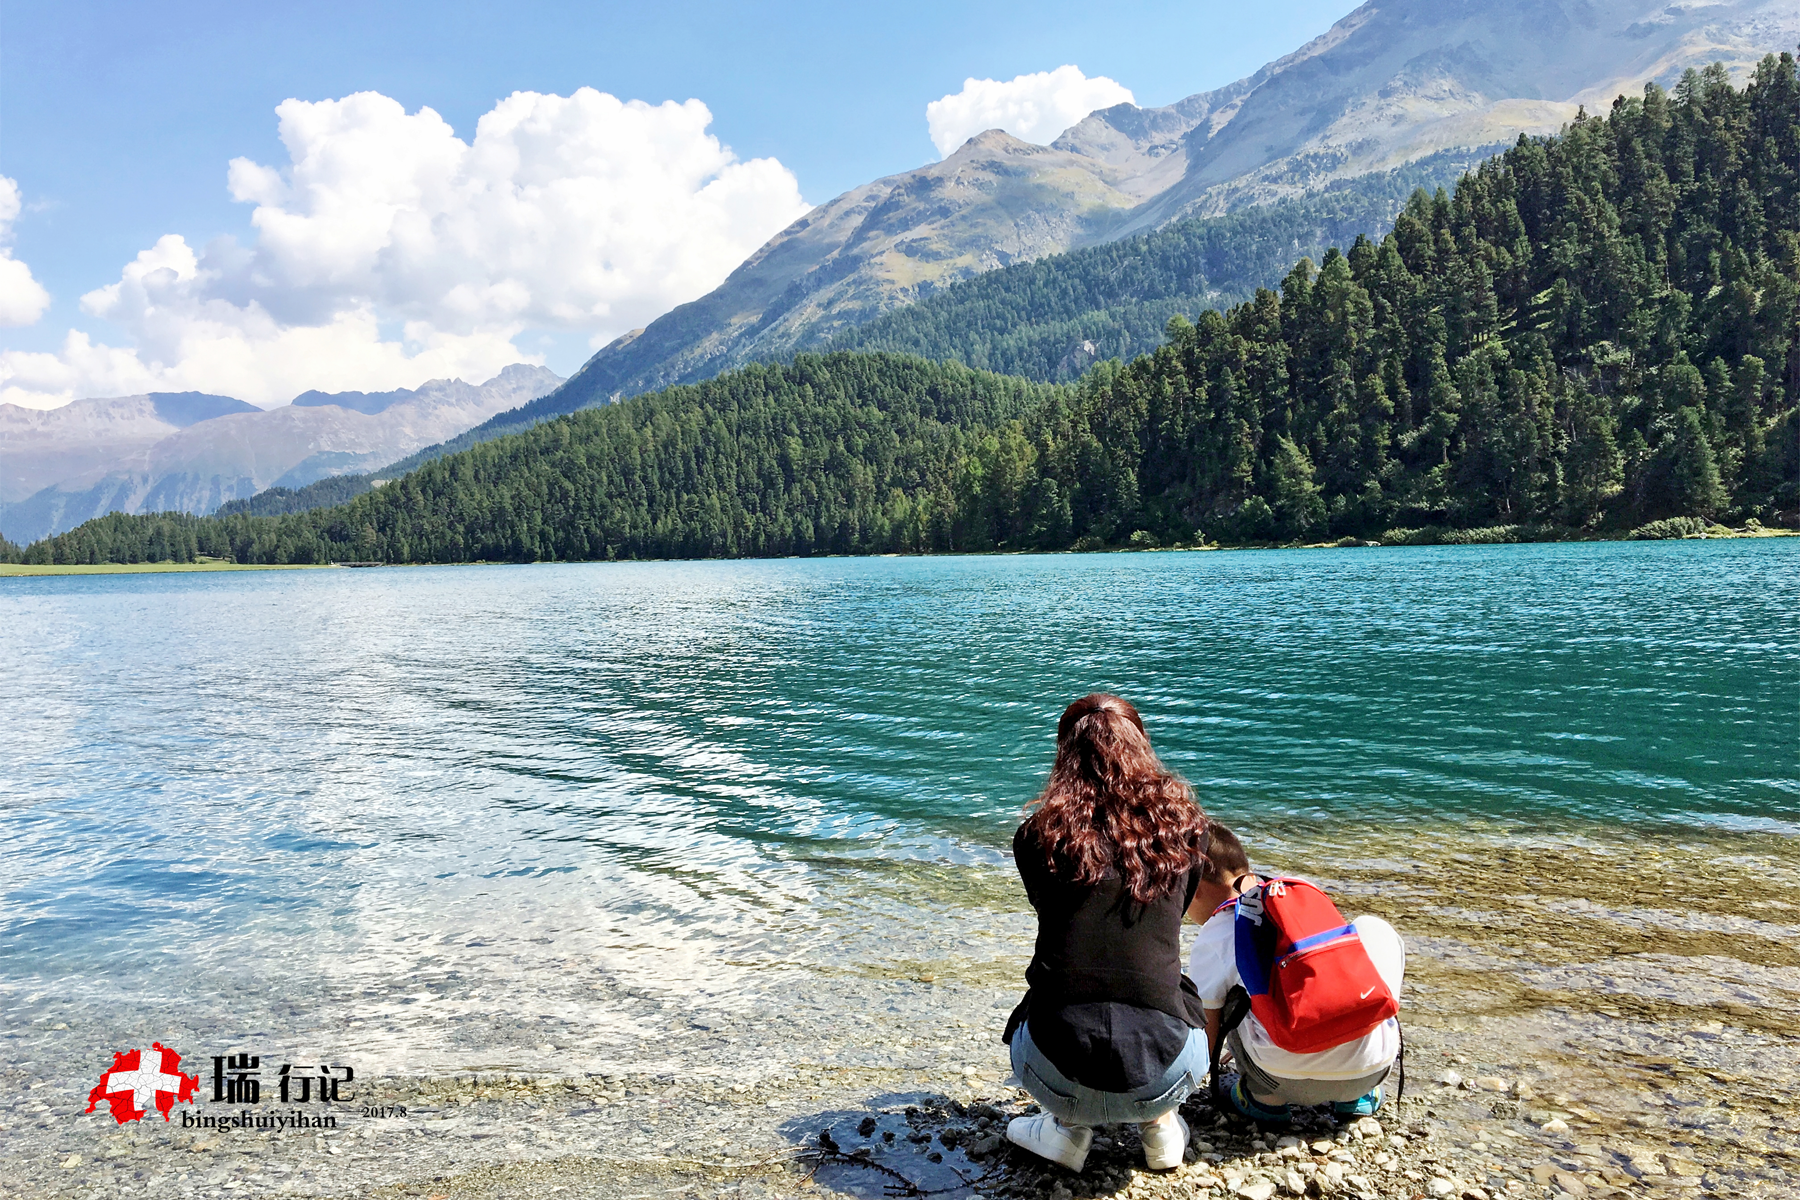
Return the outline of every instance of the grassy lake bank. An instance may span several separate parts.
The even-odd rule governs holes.
[[[219,561],[190,563],[162,562],[46,565],[0,563],[0,577],[137,574],[148,573],[217,573],[247,571],[271,571],[327,569],[337,564],[242,564]]]

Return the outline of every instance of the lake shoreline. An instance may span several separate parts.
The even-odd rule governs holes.
[[[1631,532],[1517,539],[1395,542],[1349,537],[1319,542],[1287,542],[1203,543],[1165,545],[1113,546],[1057,550],[964,550],[856,555],[826,554],[761,558],[674,559],[591,559],[516,561],[506,560],[473,560],[462,562],[240,564],[227,562],[45,565],[0,563],[0,578],[17,577],[159,573],[188,573],[345,568],[581,565],[599,563],[720,562],[799,561],[872,558],[1026,557],[1101,554],[1356,549],[1409,549],[1536,544],[1546,545],[1643,541],[1712,541],[1800,537],[1800,530],[1774,527],[1738,528],[1719,526],[1703,534],[1651,539],[1630,537]]]
[[[104,564],[72,564],[48,565],[0,563],[0,578],[96,575],[148,574],[206,574],[255,571],[313,570],[332,568],[340,564],[242,564],[221,562],[189,563],[165,563]]]
[[[1395,1118],[1410,1144],[1398,1176],[1335,1164],[1412,1200],[1442,1178],[1454,1195],[1785,1196],[1800,1163],[1800,804],[1794,761],[1793,543],[1742,539],[1691,546],[1471,546],[1453,552],[633,564],[583,571],[309,573],[135,582],[78,578],[0,588],[9,738],[0,741],[0,834],[13,872],[0,919],[0,1179],[30,1199],[161,1195],[665,1197],[880,1195],[882,1180],[783,1166],[827,1129],[848,1154],[865,1119],[915,1154],[906,1110],[938,1096],[1014,1110],[999,1029],[1019,997],[1035,926],[1005,849],[1050,760],[1055,717],[1069,698],[1101,686],[1139,702],[1163,758],[1245,842],[1257,867],[1315,877],[1350,915],[1382,915],[1407,941],[1408,1097]],[[235,1133],[114,1120],[86,1100],[116,1052],[172,1046],[203,1089],[192,1116],[235,1112],[211,1096],[215,1056],[262,1055],[262,1109],[277,1116],[281,1064],[353,1066],[356,1098],[333,1130]],[[1186,1190],[1224,1200],[1334,1162],[1214,1141],[1239,1184]],[[1105,1179],[1020,1200],[1151,1199],[1127,1137],[1109,1149]],[[408,1117],[363,1113],[363,1099],[395,1097]]]

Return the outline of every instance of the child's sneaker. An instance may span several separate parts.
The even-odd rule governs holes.
[[[1340,1120],[1349,1120],[1357,1118],[1373,1116],[1380,1111],[1384,1102],[1383,1088],[1378,1084],[1377,1087],[1357,1100],[1350,1102],[1333,1102],[1332,1107],[1333,1116]]]
[[[1291,1120],[1291,1107],[1285,1104],[1275,1107],[1264,1106],[1253,1099],[1246,1089],[1241,1076],[1234,1079],[1227,1093],[1227,1097],[1235,1110],[1242,1116],[1263,1124],[1285,1124]]]
[[[1088,1127],[1063,1124],[1050,1114],[1043,1114],[1013,1118],[1008,1124],[1007,1135],[1009,1141],[1039,1156],[1078,1173],[1083,1169],[1094,1134]]]
[[[1140,1134],[1147,1167],[1152,1170],[1167,1170],[1179,1167],[1182,1163],[1189,1139],[1189,1127],[1176,1111],[1170,1111],[1157,1119],[1140,1125]]]

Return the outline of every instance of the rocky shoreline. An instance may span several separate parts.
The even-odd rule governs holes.
[[[293,1013],[258,1023],[206,998],[102,1027],[107,1011],[75,1007],[52,988],[12,1001],[0,1053],[0,1191],[23,1200],[103,1200],[137,1191],[173,1197],[594,1197],[785,1198],[933,1193],[955,1200],[1323,1196],[1402,1198],[1792,1197],[1800,1168],[1800,1039],[1790,1017],[1800,997],[1800,863],[1787,837],[1689,834],[1677,843],[1487,835],[1468,825],[1455,843],[1410,842],[1405,858],[1340,837],[1333,872],[1279,828],[1263,831],[1271,856],[1326,881],[1347,908],[1389,916],[1408,940],[1406,1095],[1376,1122],[1340,1129],[1316,1116],[1290,1135],[1219,1118],[1202,1098],[1189,1102],[1192,1160],[1173,1173],[1146,1172],[1131,1129],[1105,1132],[1080,1176],[1043,1164],[1003,1142],[1004,1121],[1030,1104],[1009,1082],[998,1031],[1016,997],[1030,918],[1006,906],[1001,872],[900,866],[817,900],[838,933],[814,958],[762,963],[745,952],[686,982],[657,981],[586,959],[520,977],[498,993],[494,968],[456,959],[395,982],[406,1004],[359,989],[288,997]],[[399,1071],[370,1057],[336,1129],[263,1132],[181,1128],[181,1115],[117,1126],[105,1112],[84,1113],[99,1051],[162,1039],[200,1056],[264,1027],[252,1045],[394,1047],[417,1062],[473,1063]]]
[[[1033,1108],[1021,1091],[970,1082],[946,1092],[868,1094],[868,1073],[826,1071],[746,1084],[627,1075],[574,1078],[506,1076],[383,1082],[366,1100],[405,1114],[330,1131],[235,1134],[128,1125],[93,1139],[90,1151],[55,1157],[42,1133],[69,1113],[25,1100],[5,1115],[9,1193],[29,1197],[101,1197],[143,1191],[166,1195],[431,1197],[442,1200],[548,1195],[619,1199],[642,1195],[751,1197],[941,1195],[957,1200],[1072,1200],[1113,1196],[1243,1198],[1297,1197],[1600,1200],[1604,1197],[1783,1194],[1785,1186],[1726,1173],[1673,1149],[1616,1140],[1578,1142],[1567,1097],[1538,1097],[1528,1084],[1487,1074],[1468,1079],[1452,1068],[1412,1084],[1403,1100],[1379,1115],[1338,1125],[1322,1110],[1306,1110],[1293,1128],[1265,1130],[1214,1110],[1204,1093],[1183,1106],[1193,1134],[1184,1166],[1164,1173],[1145,1170],[1134,1128],[1104,1129],[1080,1175],[1042,1162],[1005,1142],[1005,1121]]]

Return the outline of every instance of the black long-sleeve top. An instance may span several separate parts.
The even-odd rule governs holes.
[[[1014,838],[1015,861],[1039,922],[1035,950],[1027,975],[1028,991],[1008,1023],[1004,1038],[1009,1042],[1019,1022],[1028,1020],[1032,1042],[1068,1077],[1097,1091],[1130,1092],[1159,1080],[1183,1050],[1191,1029],[1205,1026],[1202,1005],[1181,971],[1179,925],[1200,881],[1198,870],[1189,870],[1168,895],[1146,906],[1133,902],[1116,872],[1093,885],[1078,885],[1060,877],[1025,824]]]

